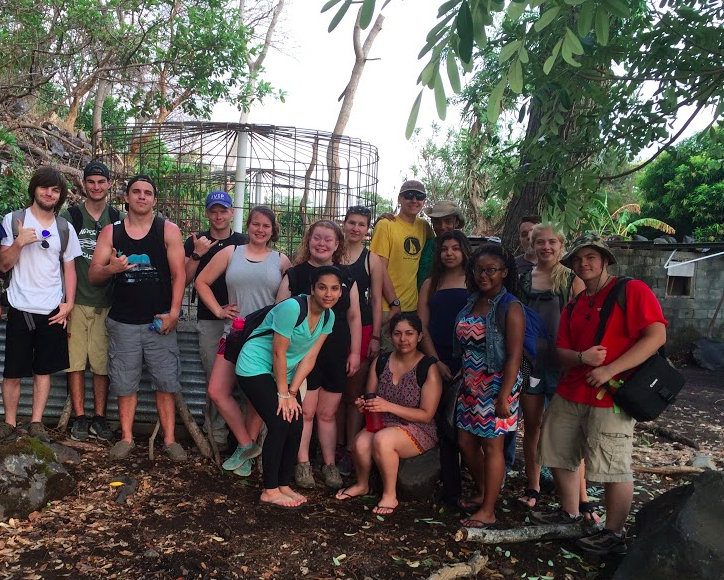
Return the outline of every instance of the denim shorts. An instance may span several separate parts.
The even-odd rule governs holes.
[[[544,395],[549,401],[555,393],[559,379],[560,370],[551,370],[553,371],[540,372],[532,371],[529,382],[524,391],[524,394],[529,395]],[[539,381],[534,387],[532,383],[536,382],[536,378]]]

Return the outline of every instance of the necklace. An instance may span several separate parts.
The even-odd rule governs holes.
[[[591,316],[595,303],[596,298],[600,291],[605,287],[609,280],[610,280],[611,276],[607,274],[607,277],[602,285],[601,284],[599,288],[600,278],[595,291],[593,294],[588,294],[588,290],[586,290],[586,294],[588,298],[589,311],[584,317],[585,320],[590,320]]]

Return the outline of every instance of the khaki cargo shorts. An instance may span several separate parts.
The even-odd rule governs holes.
[[[110,309],[76,304],[72,310],[67,329],[68,333],[69,365],[65,372],[85,371],[87,363],[89,364],[91,372],[97,375],[107,375],[108,345],[108,335],[105,323],[106,318]]]
[[[599,408],[571,401],[555,395],[544,415],[539,446],[539,461],[542,465],[574,471],[579,468],[581,460],[585,459],[586,479],[597,482],[608,483],[633,482],[632,461],[633,435],[635,420],[622,411],[616,413],[613,408]]]

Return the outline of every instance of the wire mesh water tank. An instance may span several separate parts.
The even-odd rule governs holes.
[[[110,166],[117,191],[122,195],[128,177],[141,173],[152,176],[158,188],[158,212],[178,225],[185,236],[206,228],[204,200],[209,191],[220,190],[243,193],[243,202],[238,194],[235,199],[235,223],[242,223],[251,207],[263,203],[274,210],[281,225],[281,236],[276,248],[291,255],[296,250],[306,226],[321,218],[340,219],[348,207],[358,205],[368,207],[375,214],[379,155],[376,147],[358,139],[315,130],[264,125],[200,122],[173,122],[160,124],[138,124],[106,129],[94,156]]]

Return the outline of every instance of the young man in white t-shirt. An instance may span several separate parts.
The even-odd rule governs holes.
[[[56,216],[68,194],[66,179],[60,172],[48,166],[38,168],[31,178],[28,189],[30,205],[25,211],[24,220],[19,220],[14,229],[12,211],[3,218],[2,227],[7,234],[0,247],[0,269],[4,272],[12,271],[8,292],[9,308],[6,335],[5,365],[3,373],[2,396],[6,420],[0,424],[0,442],[14,440],[17,436],[17,411],[20,394],[20,378],[33,376],[34,380],[33,403],[29,435],[47,442],[49,438],[42,424],[42,418],[50,390],[50,374],[67,369],[68,363],[67,319],[74,305],[76,282],[74,259],[82,253],[75,230]],[[61,240],[60,229],[68,229],[67,246],[61,257]]]

